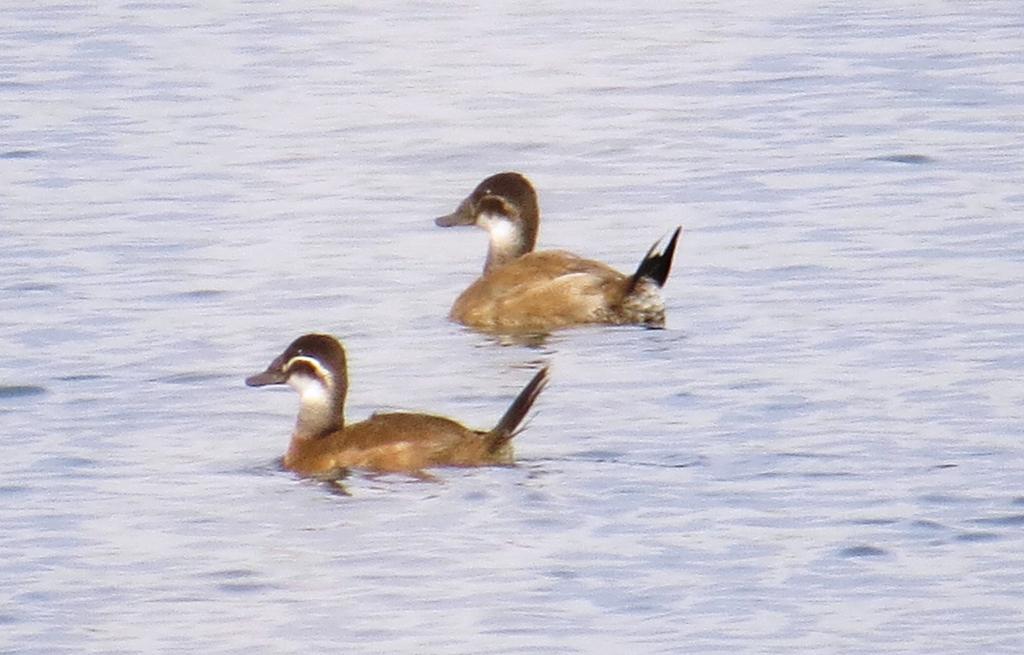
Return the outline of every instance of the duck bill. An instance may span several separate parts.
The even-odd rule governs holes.
[[[284,384],[288,379],[283,370],[283,363],[280,357],[274,360],[266,370],[260,373],[247,377],[245,381],[246,385],[252,387],[258,387],[276,384]]]
[[[269,370],[247,377],[245,381],[245,385],[252,387],[258,387],[276,384],[281,384],[285,383],[286,379],[282,372]]]
[[[467,197],[458,207],[453,213],[439,217],[435,219],[435,225],[442,227],[446,227],[472,225],[476,222],[469,199]]]

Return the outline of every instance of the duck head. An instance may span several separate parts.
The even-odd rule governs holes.
[[[488,232],[490,241],[485,271],[508,262],[533,250],[536,243],[540,217],[537,195],[533,186],[525,176],[515,172],[504,172],[487,177],[459,205],[453,213],[435,219],[435,224],[442,227],[473,225],[483,228]]]

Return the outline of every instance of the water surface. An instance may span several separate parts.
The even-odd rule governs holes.
[[[1013,653],[1024,650],[1024,311],[1023,23],[1016,3],[912,3],[901,8],[696,2],[673,8],[448,5],[445,9],[249,3],[231,10],[136,2],[104,10],[73,4],[5,8],[0,67],[0,429],[0,651],[15,653],[145,652],[586,653],[602,652]],[[432,226],[485,176],[505,169],[523,170],[540,187],[546,247],[567,247],[631,271],[651,243],[680,223],[685,230],[668,287],[669,329],[573,329],[532,345],[504,345],[446,322],[447,306],[483,265],[484,235]],[[350,417],[385,408],[431,410],[488,427],[541,362],[553,362],[553,379],[518,446],[517,467],[437,472],[440,482],[354,474],[340,494],[277,469],[295,411],[294,394],[243,387],[293,338],[312,329],[342,335],[350,352]]]

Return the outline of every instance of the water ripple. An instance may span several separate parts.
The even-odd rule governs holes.
[[[841,549],[838,554],[842,557],[849,558],[863,558],[882,557],[890,554],[886,550],[875,546],[865,545],[860,545],[856,546],[852,546]]]
[[[925,155],[904,153],[905,154],[895,154],[878,156],[869,158],[869,161],[879,161],[906,164],[919,165],[934,163],[937,160]]]
[[[33,385],[0,385],[0,399],[12,399],[32,397],[47,394],[47,388]]]
[[[27,159],[37,157],[41,154],[39,151],[27,150],[12,150],[8,151],[0,151],[0,159]]]
[[[1012,514],[1003,516],[979,518],[973,522],[982,525],[987,525],[1003,527],[1020,527],[1024,526],[1024,514]]]

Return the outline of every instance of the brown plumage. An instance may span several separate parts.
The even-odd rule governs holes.
[[[450,312],[451,320],[482,330],[504,332],[542,332],[582,324],[636,324],[663,328],[665,321],[664,305],[659,292],[669,274],[680,228],[676,229],[663,251],[658,251],[659,242],[650,249],[633,275],[626,275],[601,262],[582,258],[566,251],[548,251],[534,252],[540,217],[536,192],[531,183],[519,173],[507,172],[494,175],[482,181],[452,214],[435,219],[438,226],[476,225],[488,230],[490,242],[483,274],[457,298]]]
[[[520,393],[494,428],[490,430],[473,430],[445,417],[411,413],[376,413],[363,421],[346,426],[344,418],[344,403],[347,390],[347,367],[344,348],[330,335],[308,334],[297,339],[261,373],[246,379],[248,386],[288,383],[300,393],[300,410],[295,430],[283,461],[284,467],[303,475],[329,475],[352,467],[379,471],[417,473],[434,466],[474,466],[511,463],[513,458],[510,441],[518,433],[520,424],[549,379],[547,366],[539,371]]]

